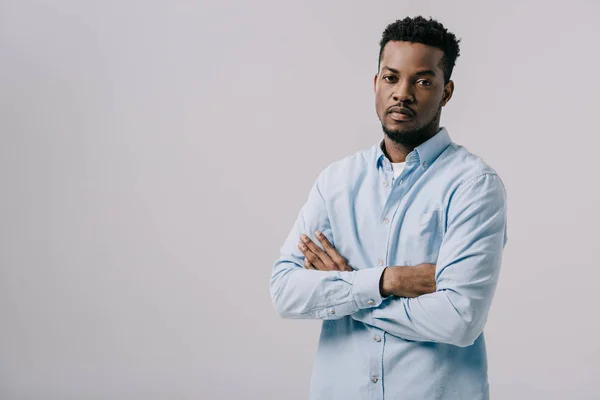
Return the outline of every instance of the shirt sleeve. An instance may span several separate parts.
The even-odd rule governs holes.
[[[353,314],[353,318],[407,340],[438,342],[464,347],[472,345],[482,332],[486,321],[498,280],[503,250],[507,240],[506,226],[507,222],[506,192],[500,178],[494,174],[485,174],[459,187],[452,197],[447,208],[447,227],[436,264],[436,292],[413,298],[392,297],[384,301],[377,309],[361,311]]]
[[[331,226],[325,200],[322,194],[321,185],[322,172],[312,187],[309,195],[280,251],[282,255],[274,262],[270,279],[270,292],[274,306],[279,314],[285,318],[338,319],[364,309],[380,306],[382,300],[379,290],[379,283],[384,267],[378,267],[355,271],[323,271],[307,270],[304,266],[304,256],[297,246],[301,234],[306,234],[321,248],[320,242],[316,238],[314,232],[319,229],[335,247],[335,239],[332,235]]]

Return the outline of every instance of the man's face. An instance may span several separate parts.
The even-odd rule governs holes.
[[[376,98],[376,110],[385,132],[395,141],[404,144],[419,144],[437,132],[442,107],[449,101],[453,90],[453,83],[444,84],[443,71],[440,66],[440,62],[443,56],[443,50],[422,44],[400,41],[390,41],[385,45],[380,64],[379,71],[374,80],[374,87]]]

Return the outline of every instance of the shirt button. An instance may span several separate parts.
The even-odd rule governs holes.
[[[382,266],[384,265],[384,261],[383,260],[379,260],[379,265]]]
[[[388,186],[388,182],[386,181],[383,182],[384,187],[387,187]]]
[[[366,302],[370,305],[374,305],[375,304],[374,300],[370,299]]]
[[[376,342],[380,342],[381,341],[381,337],[379,336],[375,336],[374,339]]]
[[[427,162],[423,162],[422,166],[425,168],[427,167]]]
[[[386,224],[390,223],[389,222],[389,219],[387,218],[386,218],[382,221]]]
[[[372,378],[371,376],[371,380],[373,383],[377,383],[378,379],[377,377],[373,376]]]
[[[403,184],[403,179],[402,179],[399,181],[401,185],[402,182]]]
[[[330,314],[335,314],[335,311],[332,307],[329,311]]]

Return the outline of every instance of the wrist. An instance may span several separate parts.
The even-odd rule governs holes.
[[[395,279],[393,278],[394,272],[395,267],[391,267],[387,266],[384,270],[381,276],[380,281],[380,293],[383,298],[388,297],[394,294],[395,284],[394,286]]]

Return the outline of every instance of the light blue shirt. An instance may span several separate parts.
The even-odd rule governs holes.
[[[320,173],[272,269],[270,291],[276,310],[284,318],[306,318],[323,320],[319,344],[310,385],[310,400],[329,400],[404,399],[408,400],[451,399],[489,399],[486,352],[483,331],[497,283],[503,249],[506,243],[506,193],[502,182],[494,170],[463,147],[452,142],[445,127],[408,155],[404,172],[394,181],[391,164],[380,148],[381,143],[331,164]],[[385,266],[414,266],[422,263],[436,264],[437,292],[413,298],[393,297],[382,298],[379,291],[379,281]],[[322,231],[355,271],[345,272],[307,270],[303,264],[304,257],[297,245],[303,232],[322,248],[314,233],[317,229]]]

